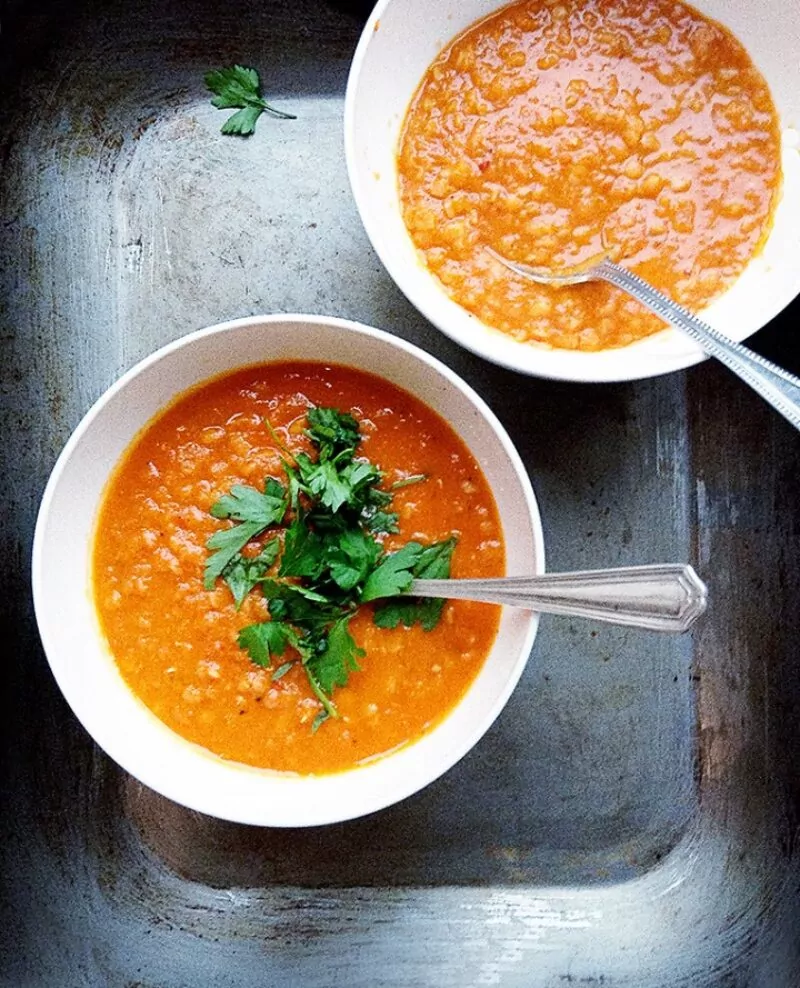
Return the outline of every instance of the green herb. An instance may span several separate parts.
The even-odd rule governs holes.
[[[307,416],[308,426],[306,433],[319,450],[319,459],[326,460],[346,452],[351,460],[360,441],[360,435],[357,420],[351,415],[328,407],[317,407],[310,410]]]
[[[272,683],[280,679],[289,672],[294,665],[294,662],[288,661],[279,666],[272,674],[271,679]]]
[[[320,687],[327,696],[331,695],[335,687],[347,685],[350,672],[359,670],[358,659],[364,657],[365,651],[357,646],[348,629],[349,617],[344,617],[335,622],[328,633],[323,647],[318,648],[306,663]]]
[[[254,488],[244,485],[234,485],[230,494],[222,497],[211,507],[210,512],[214,517],[222,519],[228,518],[241,522],[259,522],[265,527],[280,521],[285,513],[287,505],[285,488],[273,478],[267,478],[263,494]]]
[[[326,546],[325,561],[333,581],[341,590],[350,591],[363,583],[374,568],[381,553],[381,548],[372,536],[359,529],[347,529],[334,538],[330,538]],[[364,600],[363,590],[360,599]]]
[[[226,574],[229,566],[239,559],[241,551],[249,542],[266,529],[280,521],[285,515],[287,507],[287,495],[282,485],[272,478],[267,478],[263,495],[254,488],[243,485],[234,485],[230,494],[221,498],[211,507],[210,512],[214,517],[239,522],[237,526],[217,532],[207,541],[207,548],[216,550],[206,562],[204,577],[205,589],[212,589],[217,578]]]
[[[273,538],[265,544],[261,552],[256,556],[250,559],[240,558],[234,559],[223,571],[222,576],[232,593],[238,611],[245,597],[266,574],[275,561],[280,551],[280,544],[278,538]]]
[[[214,95],[212,105],[219,109],[239,109],[229,117],[221,127],[221,132],[226,135],[247,136],[254,133],[256,123],[261,114],[265,112],[282,119],[297,119],[294,115],[276,109],[262,98],[259,77],[255,69],[235,65],[229,68],[208,72],[203,79],[207,87]]]
[[[212,516],[235,524],[214,534],[206,544],[213,552],[205,567],[205,586],[210,589],[221,576],[231,591],[238,609],[249,592],[259,590],[266,601],[270,619],[242,628],[237,641],[254,663],[268,668],[291,647],[298,655],[311,688],[322,708],[312,724],[315,732],[327,718],[339,716],[331,695],[346,683],[365,654],[350,634],[349,621],[360,605],[377,600],[374,622],[383,628],[418,622],[428,631],[438,623],[444,601],[419,601],[413,598],[384,600],[405,593],[416,576],[448,576],[455,538],[426,547],[414,541],[387,555],[377,536],[398,530],[398,516],[389,510],[393,493],[380,487],[384,476],[374,464],[357,455],[360,439],[357,420],[333,408],[313,408],[308,413],[305,434],[316,454],[293,453],[280,442],[269,421],[264,423],[282,454],[287,485],[268,477],[263,492],[245,485],[236,485],[210,508]],[[242,556],[245,545],[271,530],[258,555]],[[274,670],[272,680],[279,680],[293,665],[290,659]],[[401,486],[425,480],[420,474],[399,482]]]
[[[426,474],[415,474],[400,479],[391,484],[390,488],[392,491],[423,482],[428,479]]]
[[[375,610],[374,623],[382,628],[395,628],[400,624],[410,627],[415,623],[419,623],[427,631],[432,630],[438,624],[445,601],[440,598],[417,598],[409,597],[382,602]],[[429,579],[444,579],[449,577],[451,557],[456,543],[455,538],[423,548],[412,567],[412,578]]]
[[[366,582],[362,596],[362,601],[369,601],[379,598],[401,594],[408,590],[413,578],[413,569],[423,549],[419,543],[409,542],[398,551],[387,556],[373,571]]]
[[[238,643],[242,648],[247,650],[253,662],[264,667],[269,666],[273,656],[282,656],[288,644],[294,644],[297,636],[291,626],[279,621],[271,621],[250,625],[242,629],[238,636]]]

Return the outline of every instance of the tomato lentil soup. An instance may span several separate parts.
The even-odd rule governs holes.
[[[313,774],[344,770],[415,740],[443,718],[465,693],[490,651],[499,626],[499,607],[469,602],[446,602],[438,627],[426,633],[419,625],[384,630],[372,624],[372,606],[364,605],[350,622],[350,631],[367,654],[334,698],[341,717],[327,720],[315,734],[310,727],[320,708],[300,664],[273,682],[271,669],[256,666],[236,642],[241,627],[269,618],[265,599],[251,592],[237,613],[230,590],[220,580],[211,592],[202,585],[208,538],[228,524],[210,516],[209,507],[237,483],[262,488],[266,476],[284,480],[280,451],[264,424],[265,417],[291,450],[309,449],[303,433],[308,408],[322,405],[350,412],[359,420],[362,439],[358,452],[383,469],[385,486],[421,473],[428,479],[396,489],[391,509],[399,514],[399,534],[384,537],[387,551],[413,539],[426,544],[458,535],[450,572],[454,577],[503,575],[505,560],[502,531],[494,499],[483,474],[463,442],[443,420],[419,400],[379,378],[348,368],[309,363],[279,363],[243,369],[200,386],[176,401],[137,438],[112,477],[99,512],[93,558],[94,597],[103,632],[126,683],[160,719],[179,734],[225,758],[264,768]]]
[[[407,113],[398,153],[399,188],[405,224],[426,265],[455,301],[484,322],[522,341],[569,349],[592,350],[623,346],[664,328],[662,322],[615,288],[601,282],[557,289],[537,285],[512,273],[486,251],[488,246],[512,260],[557,269],[583,264],[604,251],[689,308],[698,311],[731,285],[766,239],[781,185],[779,122],[768,87],[741,44],[725,28],[677,0],[521,0],[478,22],[447,46],[426,73]]]

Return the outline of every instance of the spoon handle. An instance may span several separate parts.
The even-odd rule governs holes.
[[[489,579],[415,580],[408,591],[409,595],[480,601],[527,608],[546,613],[578,616],[616,624],[669,632],[686,631],[705,610],[707,593],[705,586],[690,565],[664,564],[601,570]]]
[[[707,354],[719,360],[748,384],[796,428],[800,430],[800,379],[760,356],[741,344],[731,340],[674,302],[633,273],[611,261],[603,260],[594,270],[595,274],[622,289],[653,311],[666,322],[684,332],[699,344]]]

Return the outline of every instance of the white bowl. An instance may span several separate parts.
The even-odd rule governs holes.
[[[42,499],[33,546],[33,594],[40,634],[52,671],[67,701],[90,735],[115,761],[149,787],[190,808],[232,821],[269,826],[317,825],[356,817],[383,808],[419,790],[451,767],[478,741],[503,708],[525,666],[537,628],[537,615],[518,609],[503,609],[498,637],[477,679],[457,707],[435,730],[407,747],[366,766],[329,776],[303,777],[252,768],[224,760],[187,741],[166,727],[126,686],[100,632],[90,590],[90,555],[95,520],[109,474],[140,429],[177,396],[200,382],[239,367],[280,360],[321,360],[356,367],[385,377],[424,401],[455,428],[482,467],[497,502],[506,542],[508,574],[543,571],[543,540],[537,505],[524,467],[501,424],[474,391],[441,363],[414,346],[381,331],[336,318],[279,315],[242,319],[193,333],[161,349],[131,369],[97,401],[78,426],[57,461]]]
[[[408,105],[430,63],[451,39],[475,21],[505,4],[488,0],[379,0],[363,31],[351,68],[345,104],[345,144],[349,177],[361,218],[373,245],[392,278],[411,301],[434,325],[465,347],[488,360],[527,374],[574,381],[611,381],[644,378],[690,366],[705,358],[698,347],[675,330],[667,330],[623,348],[590,353],[551,349],[520,343],[487,326],[450,299],[418,257],[400,214],[396,154],[401,127]],[[782,122],[783,195],[775,215],[773,229],[762,253],[752,261],[734,285],[702,313],[707,322],[739,341],[765,325],[800,293],[800,154],[797,147],[800,122],[800,87],[797,68],[800,49],[800,4],[778,0],[732,3],[727,0],[697,0],[694,7],[728,27],[744,45],[769,85]]]

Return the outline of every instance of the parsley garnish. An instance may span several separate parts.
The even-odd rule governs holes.
[[[215,518],[228,519],[243,523],[234,528],[222,530],[214,534],[207,543],[207,548],[216,550],[205,563],[204,585],[207,590],[212,589],[217,578],[225,575],[234,562],[240,560],[241,551],[249,542],[266,529],[282,520],[287,510],[287,495],[282,485],[272,478],[267,478],[263,495],[254,488],[243,485],[235,485],[230,494],[218,500],[211,508],[211,513]]]
[[[237,610],[240,608],[244,599],[257,583],[265,578],[266,574],[276,559],[280,550],[280,544],[277,538],[273,538],[264,545],[262,550],[257,556],[250,558],[239,558],[232,560],[223,572],[223,578],[233,594]]]
[[[375,610],[374,623],[382,628],[395,628],[400,624],[410,627],[418,621],[425,631],[432,630],[438,623],[445,601],[439,598],[416,598],[410,597],[382,602]],[[412,566],[412,577],[424,579],[441,579],[449,577],[451,556],[457,542],[452,538],[446,541],[423,548]]]
[[[255,69],[236,65],[228,68],[209,72],[204,77],[205,84],[210,91],[215,94],[211,101],[213,106],[219,109],[239,109],[230,116],[221,127],[221,132],[226,135],[247,136],[254,133],[256,122],[262,113],[266,112],[273,116],[283,119],[297,119],[294,115],[278,110],[265,101],[261,96],[259,76]]]
[[[359,605],[378,600],[373,619],[378,626],[392,628],[419,622],[426,631],[434,628],[440,617],[444,600],[388,599],[407,592],[414,577],[448,577],[455,538],[428,546],[412,541],[393,553],[386,553],[377,536],[398,531],[398,516],[388,510],[394,488],[427,479],[417,474],[382,490],[383,473],[373,463],[356,455],[361,441],[357,421],[349,414],[325,407],[309,410],[305,434],[315,454],[293,453],[281,444],[269,422],[264,423],[282,454],[287,485],[268,477],[262,490],[238,484],[211,507],[213,517],[234,522],[233,526],[217,532],[206,542],[212,553],[205,566],[205,587],[210,590],[221,576],[239,608],[247,594],[258,588],[267,602],[270,619],[242,628],[237,641],[255,664],[268,668],[290,648],[296,653],[321,708],[312,725],[312,732],[338,713],[331,697],[335,689],[345,685],[365,654],[352,637],[348,624]],[[273,670],[272,682],[284,677],[296,660],[289,659]],[[268,533],[257,554],[243,555],[246,545]]]

